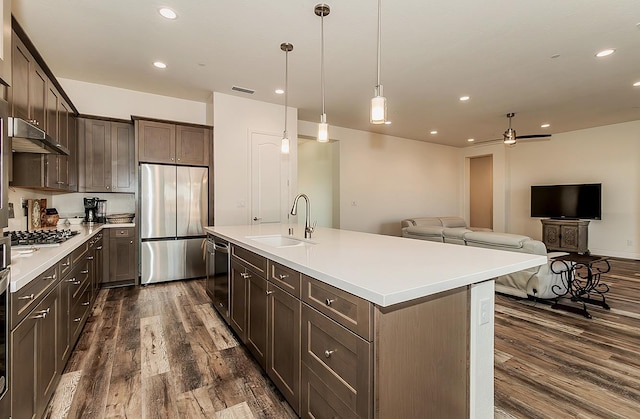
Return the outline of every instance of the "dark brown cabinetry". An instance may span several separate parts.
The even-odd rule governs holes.
[[[102,286],[131,285],[135,284],[138,275],[137,250],[137,242],[134,227],[125,227],[123,228],[107,228],[103,230],[104,237],[103,240],[102,251],[107,259],[103,266],[101,282]]]
[[[58,324],[58,318],[60,314],[60,303],[59,288],[55,286],[12,332],[12,367],[11,371],[12,383],[12,417],[19,418],[41,417],[52,394],[60,374],[60,365],[57,352]]]
[[[268,299],[267,282],[263,277],[256,275],[249,271],[246,278],[247,294],[247,331],[246,344],[250,351],[263,369],[266,369],[267,349],[267,303]]]
[[[0,83],[7,85],[11,82],[12,67],[11,40],[10,38],[11,34],[11,0],[2,0],[2,19],[0,31],[0,44],[2,47],[0,58]]]
[[[86,118],[78,118],[78,155],[82,157],[79,163],[79,190],[83,192],[123,192],[134,193],[136,188],[135,165],[135,147],[133,129],[133,125],[129,123]]]
[[[247,275],[246,268],[232,258],[230,265],[230,294],[231,292],[229,319],[230,325],[242,342],[246,342],[247,314],[247,288],[245,275]]]
[[[548,250],[552,250],[570,252],[574,252],[582,254],[589,254],[588,245],[588,226],[590,221],[586,220],[562,220],[542,219],[543,238],[542,240],[545,244]]]
[[[205,127],[185,125],[139,119],[137,123],[138,141],[138,158],[140,162],[176,164],[181,165],[208,166],[210,149],[212,140],[212,129]]]

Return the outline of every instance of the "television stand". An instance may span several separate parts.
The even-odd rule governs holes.
[[[542,219],[542,239],[548,250],[562,251],[575,253],[589,255],[588,244],[588,230],[589,220],[553,219]]]

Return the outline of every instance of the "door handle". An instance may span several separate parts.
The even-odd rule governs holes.
[[[259,221],[263,218],[259,217],[255,217],[254,216],[253,221]]]

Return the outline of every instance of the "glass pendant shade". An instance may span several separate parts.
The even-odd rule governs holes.
[[[512,145],[516,143],[516,133],[514,129],[510,128],[508,129],[507,129],[503,135],[503,143],[507,145]]]
[[[371,98],[371,103],[370,116],[371,114],[370,122],[373,124],[384,124],[387,119],[387,107],[386,98],[381,95],[382,86],[380,86],[380,89],[376,88],[375,97]]]
[[[321,143],[325,143],[329,141],[328,132],[328,125],[326,122],[326,114],[322,114],[320,124],[319,122],[318,128],[318,132],[317,141]]]
[[[290,150],[290,142],[286,132],[285,133],[281,141],[281,153],[284,154],[289,154]]]

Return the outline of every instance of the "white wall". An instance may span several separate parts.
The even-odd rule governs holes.
[[[459,152],[456,148],[340,127],[330,126],[330,138],[338,141],[340,145],[340,225],[342,229],[391,235],[401,235],[400,220],[410,217],[427,216],[463,215],[460,199],[462,165],[459,160]],[[315,135],[316,123],[299,121],[299,133],[311,136]]]
[[[540,239],[543,231],[539,219],[530,217],[530,186],[540,184],[603,183],[602,220],[591,221],[589,227],[589,249],[594,254],[640,259],[640,121],[624,123],[553,135],[550,141],[523,143],[507,150],[509,172],[511,217],[509,231]]]
[[[214,219],[216,225],[250,224],[251,197],[250,182],[250,140],[251,132],[273,133],[275,135],[283,135],[284,106],[214,92],[213,99],[215,136],[214,145],[214,165],[215,199]],[[282,156],[289,168],[290,187],[282,207],[287,209],[289,198],[293,199],[293,191],[297,190],[297,168],[295,163],[297,159],[297,109],[288,107],[288,131],[291,149],[289,155]],[[283,212],[283,223],[287,218],[287,214]]]
[[[183,122],[202,124],[210,124],[210,118],[207,118],[207,112],[212,110],[207,103],[187,100],[147,93],[114,87],[61,78],[57,78],[69,97],[78,110],[82,114],[124,119],[130,119],[132,115]]]

